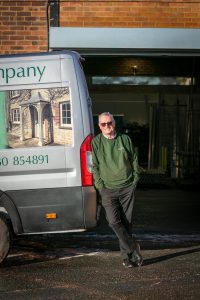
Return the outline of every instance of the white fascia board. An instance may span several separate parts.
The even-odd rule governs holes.
[[[69,49],[94,50],[102,51],[107,49],[109,51],[135,50],[152,51],[191,51],[200,52],[200,29],[165,28],[88,28],[66,27],[51,27],[50,30],[49,39],[50,49]]]

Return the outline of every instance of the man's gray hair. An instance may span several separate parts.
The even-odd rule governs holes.
[[[111,117],[112,121],[115,122],[113,115],[109,112],[105,112],[101,113],[98,117],[99,122],[100,122],[100,118],[103,116],[107,116]]]

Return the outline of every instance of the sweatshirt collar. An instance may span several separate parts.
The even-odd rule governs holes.
[[[112,136],[111,137],[106,135],[102,133],[105,138],[107,139],[111,139],[112,140],[113,138],[114,140],[117,135],[117,133],[116,133]]]

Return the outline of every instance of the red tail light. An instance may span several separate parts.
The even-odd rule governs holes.
[[[92,166],[92,153],[91,142],[93,137],[92,133],[91,135],[87,136],[83,143],[82,143],[80,151],[81,165],[82,184],[82,186],[89,186],[93,185]]]

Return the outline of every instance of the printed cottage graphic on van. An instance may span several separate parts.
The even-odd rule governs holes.
[[[7,124],[8,144],[10,148],[27,147],[53,145],[62,145],[64,144],[71,145],[73,139],[72,132],[71,107],[69,93],[69,88],[52,88],[50,89],[22,90],[18,91],[11,91],[7,92]]]

